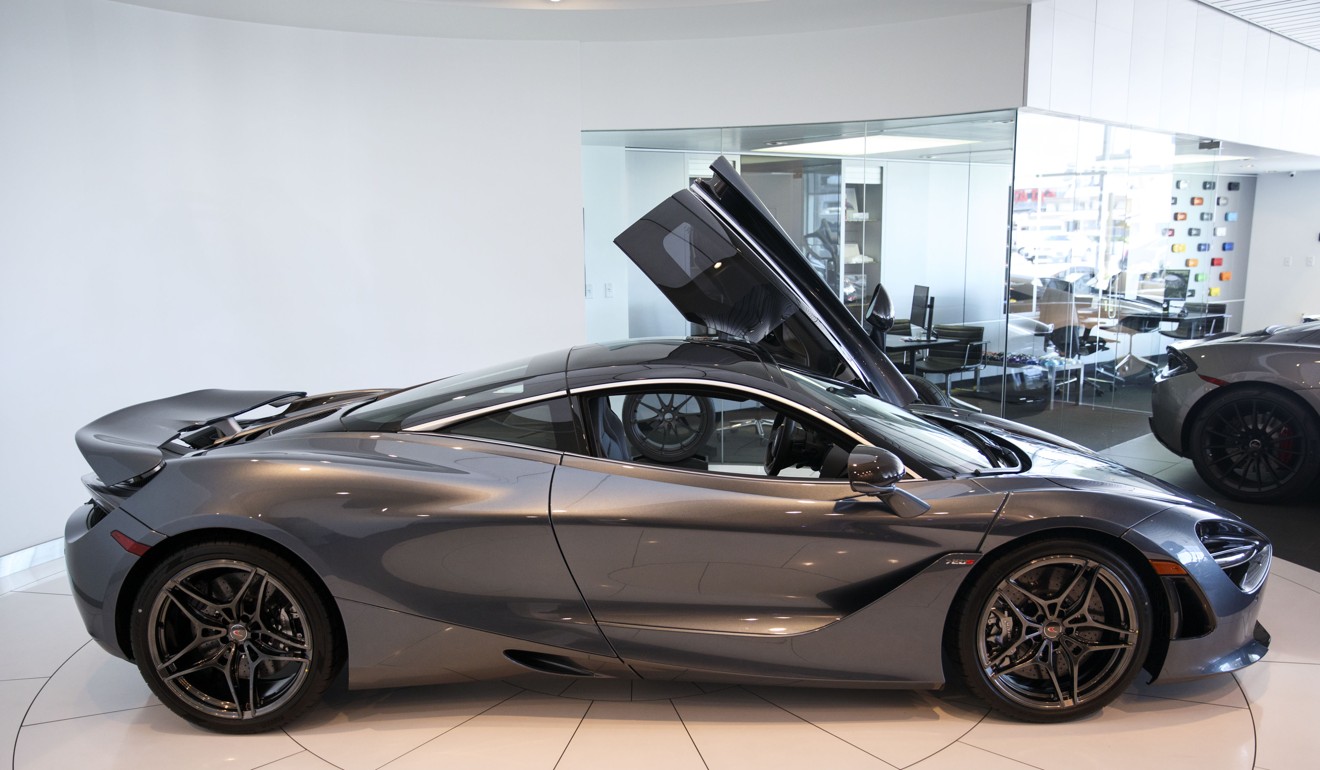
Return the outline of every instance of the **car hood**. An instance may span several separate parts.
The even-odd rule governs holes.
[[[988,433],[1013,444],[1029,458],[1029,468],[1019,473],[988,476],[982,483],[990,487],[1018,490],[1058,487],[1080,490],[1106,491],[1119,494],[1193,505],[1197,507],[1218,510],[1215,504],[1165,481],[1122,465],[1068,440],[1028,426],[992,416],[939,406],[913,405],[909,410],[930,419],[954,422]]]
[[[916,401],[916,395],[901,374],[823,280],[811,268],[793,242],[726,158],[721,157],[711,166],[713,177],[697,181],[658,205],[616,238],[615,242],[689,321],[754,344],[780,363],[793,365],[836,379],[845,368],[852,371],[865,389],[888,402],[903,406]]]

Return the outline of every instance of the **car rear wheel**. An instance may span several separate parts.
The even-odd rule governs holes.
[[[1212,487],[1229,497],[1248,502],[1272,502],[1296,497],[1308,488],[1320,473],[1320,420],[1301,404],[1284,394],[1257,387],[1234,389],[1206,406],[1192,425],[1190,440],[1191,456],[1199,475]]]
[[[1053,722],[1075,718],[1098,710],[1121,693],[1140,670],[1150,643],[1153,614],[1145,586],[1129,565],[1111,550],[1082,541],[1041,542],[1015,551],[990,563],[954,608],[956,649],[950,651],[970,689],[997,711],[1026,721]]]
[[[230,733],[250,733],[280,727],[298,716],[319,699],[336,673],[336,639],[325,604],[299,570],[282,557],[263,548],[241,543],[219,543],[190,546],[168,557],[151,572],[136,599],[131,629],[134,655],[144,679],[163,703],[180,716],[209,729]]]

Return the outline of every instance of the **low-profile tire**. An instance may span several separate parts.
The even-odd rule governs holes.
[[[318,700],[337,673],[339,650],[328,608],[301,571],[282,556],[263,548],[239,542],[220,542],[188,546],[167,557],[148,575],[133,605],[131,631],[134,656],[141,673],[155,695],[175,713],[207,729],[228,733],[254,733],[281,727],[299,716]]]
[[[1253,386],[1234,389],[1217,397],[1202,409],[1192,424],[1189,437],[1191,457],[1198,473],[1206,483],[1224,495],[1247,502],[1274,502],[1295,498],[1307,490],[1320,474],[1320,420],[1303,403],[1287,394],[1267,388]]]
[[[1145,585],[1129,564],[1110,549],[1079,540],[1038,541],[992,560],[953,606],[950,627],[950,657],[971,691],[998,712],[1023,721],[1060,722],[1095,712],[1121,694],[1144,665],[1153,629],[1153,612]]]
[[[919,403],[947,407],[952,405],[951,399],[945,391],[928,379],[917,375],[908,374],[903,376],[917,393]]]

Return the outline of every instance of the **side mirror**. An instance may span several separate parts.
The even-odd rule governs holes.
[[[906,470],[901,460],[893,453],[880,447],[858,446],[850,453],[848,463],[848,476],[852,490],[859,493],[878,497],[897,515],[904,518],[911,518],[925,513],[931,507],[919,498],[897,487],[897,482],[905,478]]]
[[[871,337],[883,350],[884,336],[894,325],[894,314],[892,302],[883,285],[877,284],[868,304],[864,319]]]

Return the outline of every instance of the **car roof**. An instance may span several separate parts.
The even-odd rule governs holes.
[[[784,386],[785,380],[777,365],[754,347],[744,342],[705,338],[672,339],[659,338],[600,343],[578,346],[569,351],[566,369],[567,385],[570,389],[611,382],[624,383],[654,379],[715,379],[753,380]]]

